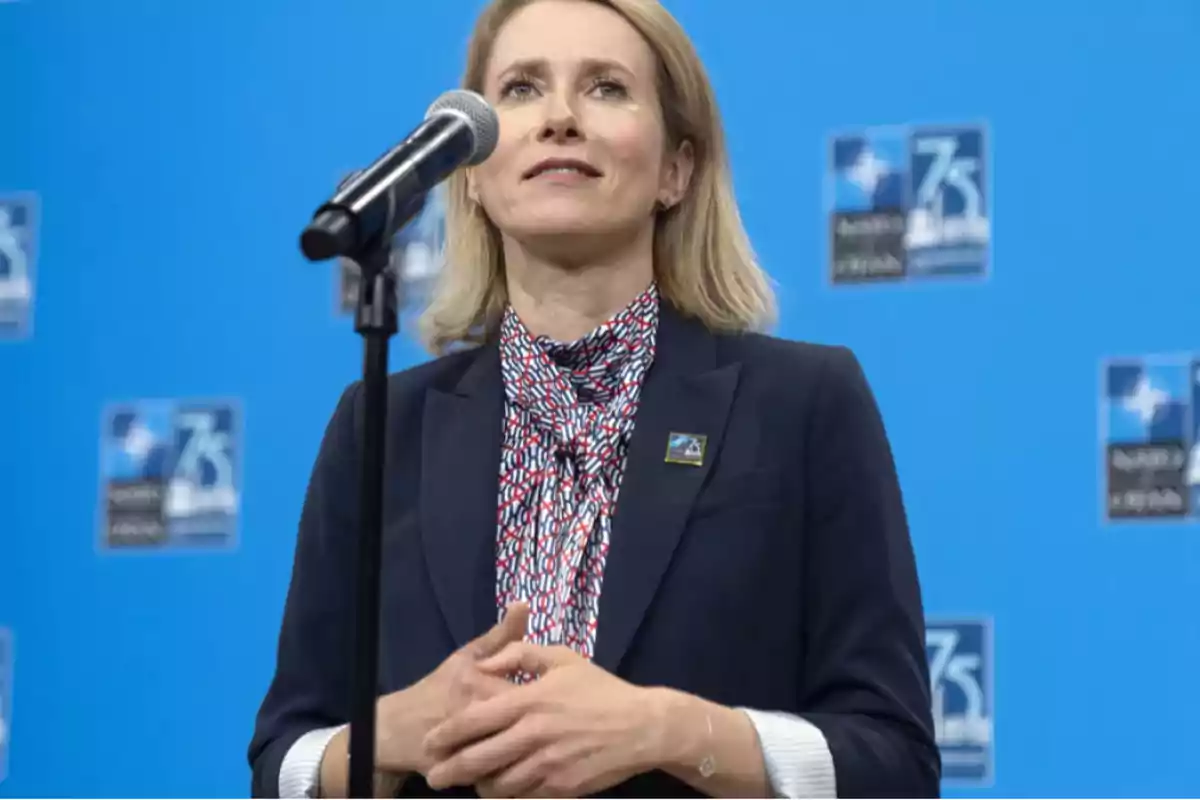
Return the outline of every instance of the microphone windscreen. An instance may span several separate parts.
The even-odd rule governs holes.
[[[426,119],[442,113],[451,112],[466,120],[474,139],[474,147],[467,165],[472,166],[480,164],[490,156],[498,143],[499,131],[499,121],[496,112],[482,96],[475,92],[463,89],[446,91],[428,108]]]

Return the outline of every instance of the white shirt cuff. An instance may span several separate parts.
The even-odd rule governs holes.
[[[764,711],[742,708],[750,719],[757,732],[772,790],[778,798],[836,798],[836,778],[832,756],[823,733],[815,725],[798,716],[782,712]]]
[[[340,725],[311,731],[299,737],[288,751],[281,765],[279,777],[279,797],[291,800],[307,800],[318,796],[320,768],[324,753],[332,739],[346,725]]]

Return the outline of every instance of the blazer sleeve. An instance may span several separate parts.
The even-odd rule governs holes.
[[[300,521],[291,576],[277,648],[276,670],[259,711],[248,755],[252,773],[252,797],[279,797],[279,773],[287,752],[300,737],[311,730],[346,723],[352,677],[353,597],[354,554],[358,524],[358,425],[356,421],[361,383],[355,382],[344,391],[326,429],[309,481]]]
[[[878,407],[858,360],[847,348],[829,348],[808,425],[806,464],[805,651],[803,716],[823,731],[833,757],[838,797],[938,797],[941,765],[933,731],[924,617],[915,561],[893,457]]]

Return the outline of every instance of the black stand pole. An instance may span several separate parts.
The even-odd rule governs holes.
[[[353,213],[339,202],[324,203],[301,235],[301,249],[308,260],[319,261],[338,255],[347,257],[361,269],[354,329],[364,340],[363,381],[365,392],[361,469],[360,523],[354,588],[355,612],[352,694],[350,699],[349,798],[373,798],[374,788],[380,609],[380,581],[389,341],[398,330],[398,308],[397,277],[390,263],[393,234],[411,221],[425,207],[426,195],[407,192],[398,200],[396,191],[388,190],[385,209],[368,209],[369,215]],[[380,232],[365,237],[363,226]],[[381,221],[370,214],[385,213]]]
[[[380,609],[380,574],[389,338],[398,331],[398,301],[395,275],[389,264],[390,242],[384,242],[356,260],[361,270],[355,329],[364,339],[363,377],[365,397],[361,474],[361,518],[355,587],[356,594],[354,671],[349,748],[349,798],[373,798],[374,788]]]

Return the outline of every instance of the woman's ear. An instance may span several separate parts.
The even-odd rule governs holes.
[[[678,204],[687,193],[693,175],[695,164],[694,148],[690,140],[684,140],[673,153],[668,154],[659,195],[659,203],[663,209],[669,209]]]
[[[470,168],[466,169],[467,187],[467,193],[470,200],[477,205],[479,204],[479,199],[474,169]]]

